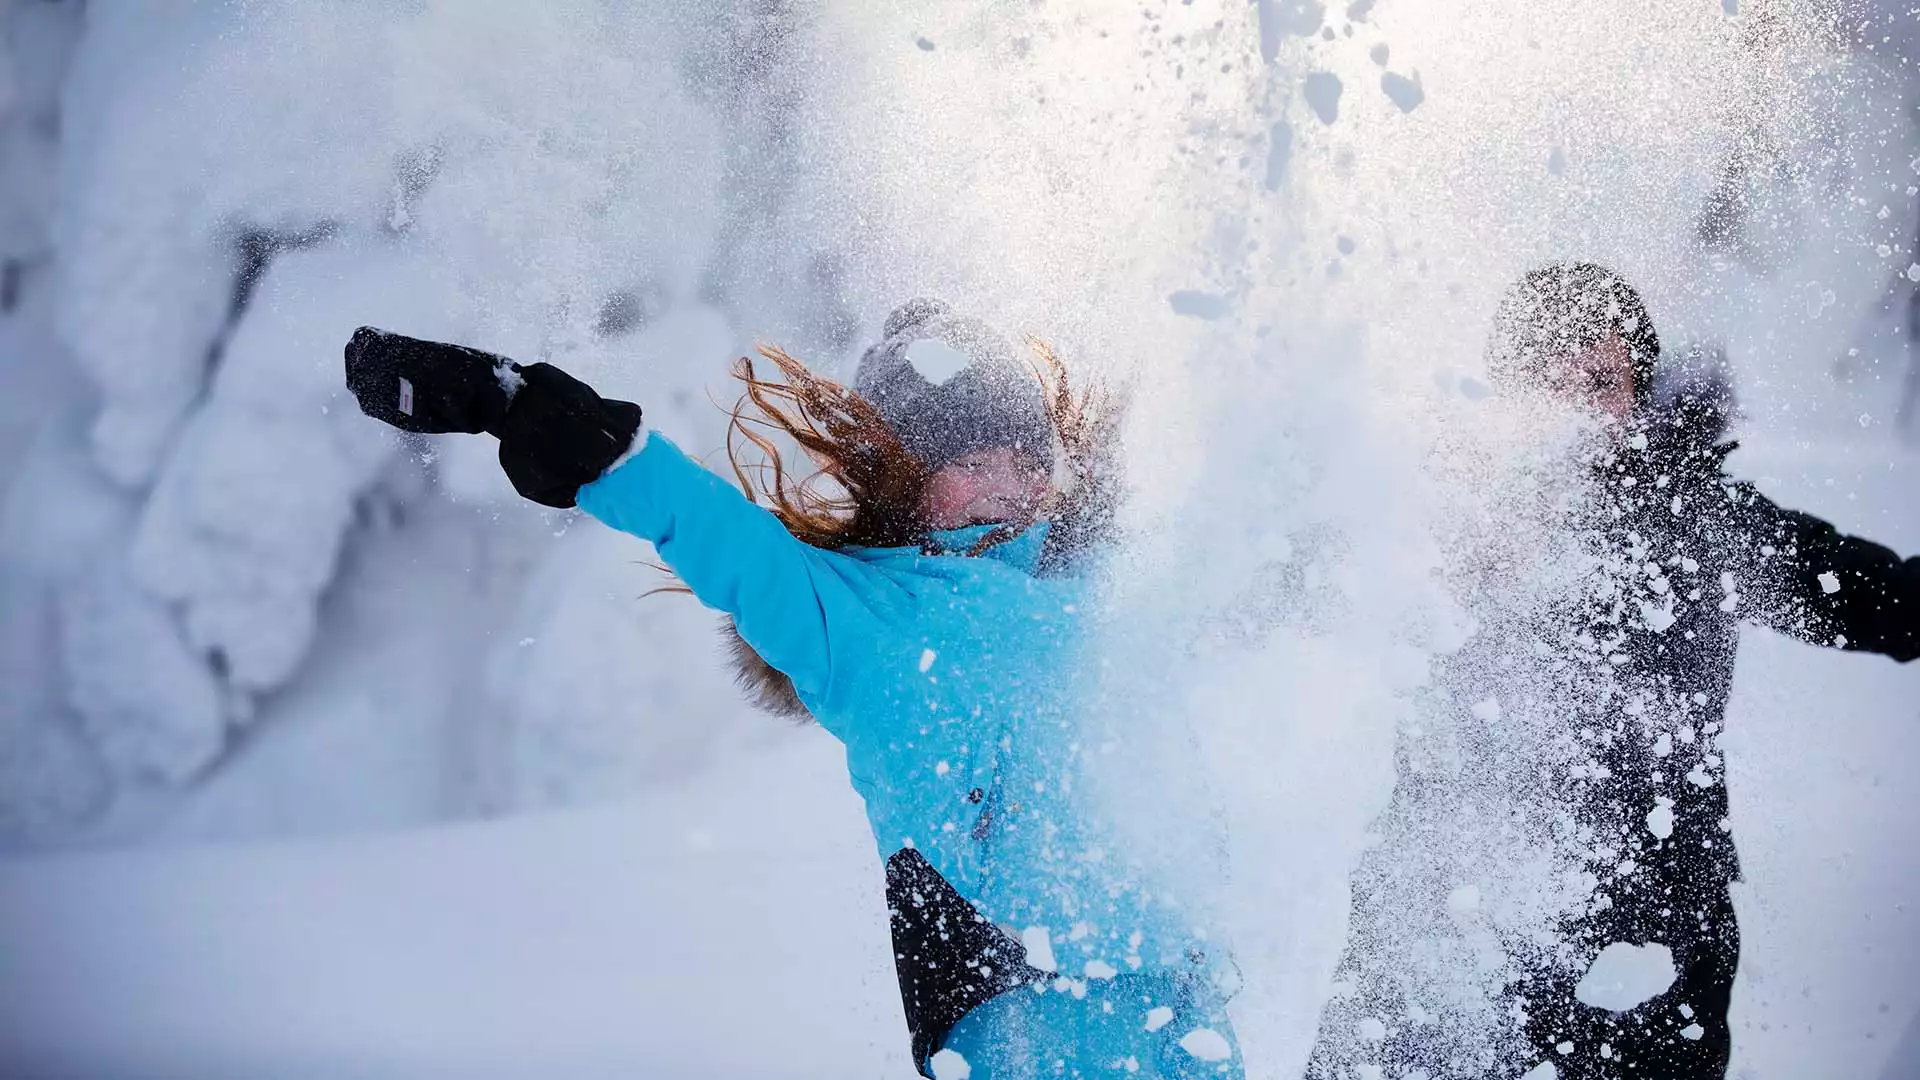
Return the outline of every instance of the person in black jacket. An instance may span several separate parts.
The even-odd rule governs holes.
[[[1488,651],[1470,644],[1444,673],[1465,706],[1488,673],[1527,667],[1561,689],[1545,713],[1564,738],[1555,770],[1519,801],[1541,808],[1585,884],[1550,926],[1550,944],[1495,933],[1501,991],[1472,1017],[1482,1031],[1464,1042],[1433,1017],[1448,1007],[1403,970],[1422,949],[1382,948],[1409,917],[1406,895],[1393,893],[1394,858],[1442,862],[1448,857],[1433,807],[1474,800],[1474,793],[1434,794],[1446,784],[1469,787],[1490,774],[1533,785],[1523,771],[1465,766],[1439,781],[1417,733],[1403,736],[1394,801],[1377,827],[1385,839],[1354,879],[1351,937],[1307,1075],[1318,1080],[1352,1076],[1720,1079],[1732,1045],[1727,1016],[1740,942],[1728,885],[1740,876],[1717,737],[1724,726],[1740,622],[1755,623],[1817,645],[1880,653],[1905,663],[1920,655],[1920,561],[1841,532],[1814,516],[1784,508],[1724,472],[1726,402],[1695,388],[1658,403],[1652,393],[1660,343],[1638,293],[1614,272],[1591,264],[1557,264],[1528,273],[1503,301],[1488,354],[1495,379],[1582,405],[1605,419],[1581,539],[1595,559],[1576,596],[1532,613],[1533,627]],[[1607,946],[1667,949],[1674,978],[1623,998],[1581,982]],[[1446,753],[1499,755],[1498,711],[1481,707]],[[1449,952],[1446,963],[1471,963],[1472,947]]]

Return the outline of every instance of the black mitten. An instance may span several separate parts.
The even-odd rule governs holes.
[[[493,432],[506,415],[519,367],[506,358],[466,347],[423,340],[362,326],[345,347],[346,381],[364,413],[401,430],[418,433]]]
[[[578,488],[594,480],[629,449],[641,427],[642,409],[634,403],[601,398],[591,387],[549,364],[538,363],[518,369],[522,381],[500,426],[493,429],[500,438],[499,460],[517,492],[534,501],[557,508],[572,508]]]
[[[345,350],[347,384],[366,414],[402,430],[421,433],[492,433],[501,439],[499,459],[516,491],[525,497],[555,508],[571,508],[579,487],[599,477],[631,445],[641,426],[641,408],[633,403],[602,398],[586,384],[543,362],[524,367],[503,357],[473,349],[363,327],[356,331]]]

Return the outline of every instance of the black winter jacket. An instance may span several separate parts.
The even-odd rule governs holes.
[[[1784,509],[1722,470],[1728,450],[1685,438],[1681,424],[1657,424],[1598,463],[1599,489],[1577,522],[1577,575],[1552,604],[1492,602],[1481,632],[1442,665],[1426,711],[1402,733],[1394,798],[1374,827],[1383,842],[1364,856],[1354,878],[1351,937],[1306,1075],[1316,1080],[1346,1077],[1362,1066],[1442,1077],[1513,1076],[1551,1060],[1563,1077],[1653,1076],[1715,1079],[1724,1073],[1731,1038],[1726,1019],[1739,942],[1726,886],[1739,875],[1718,738],[1724,726],[1740,623],[1756,623],[1822,646],[1877,652],[1906,662],[1920,655],[1920,564],[1806,514]],[[1669,992],[1627,1013],[1588,1008],[1576,1000],[1576,982],[1600,949],[1614,941],[1670,945],[1679,978]],[[1459,890],[1474,881],[1492,884],[1491,897]],[[1491,567],[1496,590],[1510,570]]]
[[[1813,644],[1885,654],[1904,663],[1920,656],[1920,558],[1903,559],[1876,543],[1845,535],[1817,517],[1780,507],[1748,484],[1727,478],[1721,464],[1733,445],[1706,449],[1639,438],[1603,465],[1604,490],[1595,536],[1601,539],[1606,573],[1596,578],[1585,608],[1559,630],[1566,656],[1614,668],[1606,693],[1584,705],[1580,731],[1592,755],[1579,798],[1597,832],[1627,837],[1619,854],[1634,859],[1646,872],[1624,876],[1611,901],[1632,908],[1634,893],[1650,893],[1664,907],[1668,889],[1715,888],[1739,875],[1727,822],[1728,798],[1716,737],[1724,726],[1740,622],[1759,624]],[[1671,813],[1672,833],[1663,840],[1642,825],[1651,812]]]

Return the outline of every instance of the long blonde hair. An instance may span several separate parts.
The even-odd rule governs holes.
[[[750,356],[737,359],[733,372],[745,388],[730,412],[726,453],[739,485],[749,499],[769,508],[793,536],[814,547],[899,546],[923,542],[927,531],[918,518],[918,505],[931,475],[927,466],[908,450],[870,401],[843,385],[820,376],[778,347],[761,345],[757,353],[779,371],[780,379],[763,377]],[[1038,571],[1056,571],[1108,534],[1119,492],[1117,430],[1125,406],[1120,396],[1093,386],[1074,394],[1062,362],[1045,342],[1031,341],[1037,362],[1034,369],[1068,476],[1043,511],[1051,522]],[[769,713],[805,722],[812,718],[788,677],[770,666],[741,636],[728,618],[726,639],[738,683],[752,704]],[[787,465],[775,434],[784,434],[806,452],[815,468],[801,476]],[[1016,525],[988,531],[969,554],[977,554],[1023,530]],[[748,446],[759,452],[759,460],[744,459]]]
[[[903,546],[922,542],[927,531],[916,513],[931,473],[904,445],[873,404],[850,388],[812,372],[805,364],[776,346],[760,345],[757,354],[779,371],[779,380],[763,377],[751,356],[735,361],[733,373],[745,388],[731,411],[726,451],[738,483],[749,498],[768,507],[797,539],[820,548]],[[1054,566],[1108,532],[1118,492],[1117,428],[1125,407],[1119,396],[1095,385],[1074,393],[1063,362],[1047,343],[1030,339],[1036,362],[1033,367],[1068,475],[1042,513],[1053,522],[1046,546]],[[815,467],[801,476],[788,465],[773,435],[784,434],[806,453]],[[984,546],[1020,532],[1012,527],[999,537],[989,536]],[[742,457],[748,446],[759,452],[759,461]]]

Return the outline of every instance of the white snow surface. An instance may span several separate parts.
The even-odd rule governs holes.
[[[180,1078],[572,1075],[581,1078],[648,1075],[844,1077],[851,1062],[861,1074],[911,1076],[889,952],[878,862],[834,743],[818,731],[795,734],[763,752],[624,806],[365,840],[128,855],[106,861],[18,862],[0,868],[0,980],[33,993],[9,993],[0,1007],[0,1053],[10,1075]],[[775,822],[749,790],[788,808]]]
[[[1612,261],[1644,288],[1665,340],[1723,342],[1745,407],[1732,469],[1775,497],[1903,550],[1920,552],[1901,271],[1913,261],[1915,140],[1895,61],[1801,50],[1794,65],[1751,56],[1719,4],[1381,1],[1363,20],[1320,5],[1008,6],[574,0],[538,4],[0,3],[0,251],[20,296],[0,317],[0,1072],[101,1077],[910,1076],[873,845],[831,739],[749,713],[727,678],[710,612],[657,586],[645,545],[512,499],[484,439],[401,440],[363,420],[339,384],[339,347],[361,322],[554,362],[645,408],[647,424],[719,466],[727,359],[770,339],[843,374],[892,303],[926,293],[1053,341],[1081,371],[1134,382],[1126,542],[1108,608],[1110,769],[1091,779],[1136,849],[1164,863],[1183,900],[1221,913],[1246,981],[1231,1009],[1253,1077],[1297,1076],[1346,935],[1349,877],[1394,780],[1393,743],[1433,665],[1477,630],[1442,583],[1449,537],[1509,533],[1514,552],[1544,551],[1490,481],[1518,474],[1560,435],[1487,386],[1479,352],[1498,291],[1526,264],[1571,253]],[[1920,1067],[1916,860],[1897,838],[1919,812],[1920,670],[1746,633],[1722,749],[1746,873],[1733,1075],[1788,1080]],[[1695,219],[1742,124],[1772,158],[1745,176],[1751,227],[1733,254],[1694,246]],[[1534,915],[1493,876],[1434,895],[1429,914],[1479,938]],[[1225,816],[1232,875],[1181,830],[1197,811]],[[1521,704],[1485,698],[1472,715],[1518,726]]]

